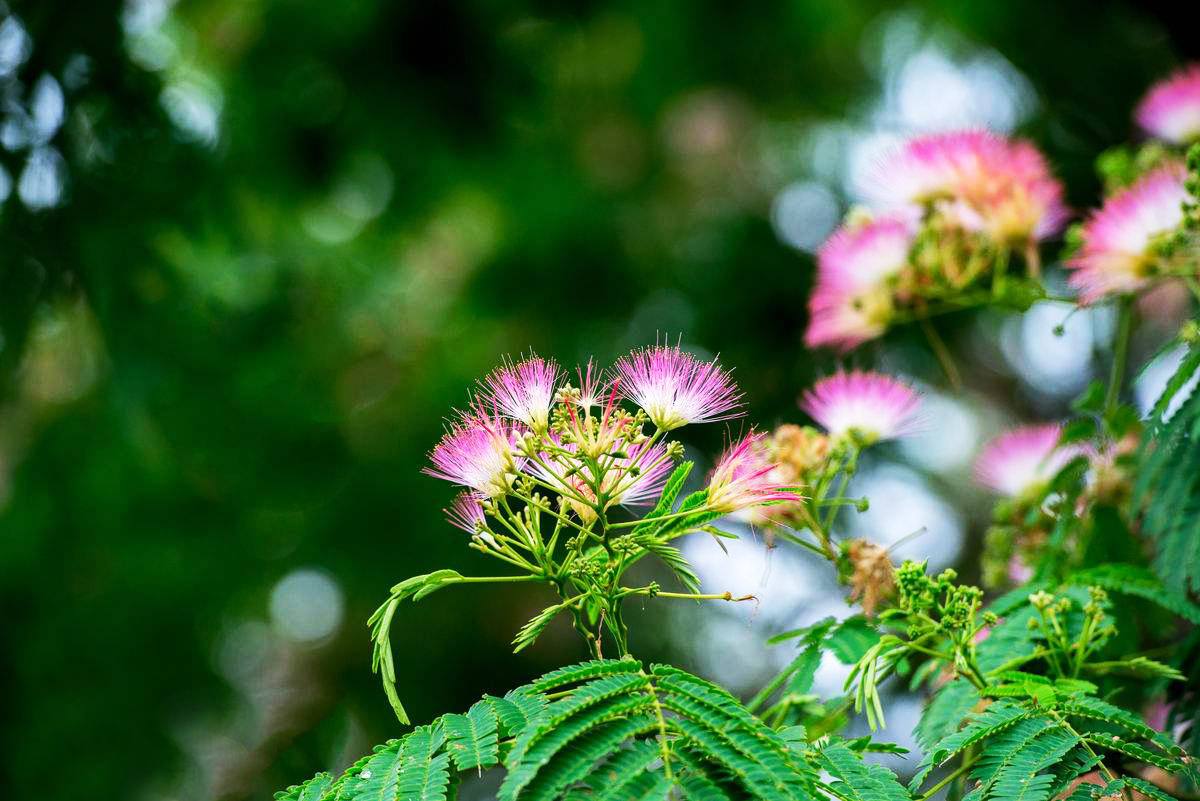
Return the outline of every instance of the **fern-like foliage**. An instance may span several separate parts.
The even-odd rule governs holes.
[[[1134,714],[1091,695],[1095,685],[1076,680],[1053,681],[1031,674],[1011,672],[1001,675],[1001,682],[985,694],[1000,698],[967,718],[966,725],[948,734],[931,746],[909,788],[915,794],[934,770],[961,756],[972,788],[963,801],[1044,801],[1061,796],[1082,776],[1103,765],[1149,764],[1176,775],[1192,770],[1181,749]],[[1107,766],[1102,768],[1112,781],[1117,778]],[[1160,800],[1169,796],[1154,786]]]
[[[443,801],[456,797],[459,772],[478,773],[501,765],[506,772],[497,797],[501,801],[585,801],[681,798],[720,801],[749,798],[812,801],[826,796],[817,771],[827,769],[840,789],[835,795],[860,801],[906,801],[907,797],[886,768],[865,765],[856,751],[837,741],[813,750],[766,726],[726,691],[685,671],[659,664],[648,668],[633,659],[589,661],[557,670],[500,698],[487,696],[462,715],[447,715],[383,745],[335,780],[326,773],[276,795],[280,801]]]
[[[1164,585],[1163,581],[1151,571],[1135,565],[1119,564],[1106,564],[1076,572],[1067,578],[1067,584],[1075,586],[1098,586],[1108,591],[1143,598],[1193,623],[1200,624],[1200,606],[1190,600],[1184,594]]]
[[[1185,387],[1200,371],[1200,348],[1194,346],[1187,354],[1157,402],[1143,436],[1137,457],[1133,498],[1134,507],[1142,512],[1142,529],[1155,543],[1155,570],[1165,584],[1177,593],[1200,591],[1200,446],[1200,392],[1195,391],[1167,418],[1166,413]]]
[[[859,754],[842,742],[834,740],[826,743],[815,749],[816,765],[829,773],[833,780],[830,787],[833,795],[846,801],[910,801],[910,796],[891,771],[881,765],[864,762]]]

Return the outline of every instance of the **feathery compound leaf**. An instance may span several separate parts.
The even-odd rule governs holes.
[[[1081,586],[1095,585],[1112,592],[1136,596],[1150,601],[1194,623],[1200,624],[1200,607],[1185,596],[1169,589],[1150,571],[1134,565],[1120,564],[1106,564],[1077,572],[1068,578],[1066,584]]]
[[[326,794],[333,783],[333,777],[327,773],[318,773],[311,779],[299,785],[292,786],[283,791],[278,792],[273,796],[278,801],[320,801]]]
[[[419,727],[404,738],[401,753],[401,765],[396,784],[395,801],[446,801],[449,782],[449,754],[439,752],[446,739],[439,725]]]
[[[557,670],[500,698],[487,696],[463,714],[448,715],[375,749],[335,781],[324,774],[280,794],[281,801],[447,801],[455,795],[458,771],[481,771],[503,760],[507,772],[497,796],[502,801],[649,801],[671,797],[707,801],[737,801],[748,798],[811,801],[819,795],[817,768],[807,760],[802,732],[795,747],[753,715],[728,692],[687,672],[658,664],[647,674],[635,660],[594,660]],[[847,744],[837,744],[828,757],[857,789],[854,801],[904,801],[886,781],[891,775],[878,766],[865,766]],[[557,699],[549,703],[542,692],[550,689]]]
[[[561,603],[544,609],[533,618],[523,625],[514,638],[513,642],[514,648],[514,653],[519,652],[534,642],[549,625],[557,614],[566,608],[566,604]]]
[[[1187,768],[1186,764],[1175,758],[1167,758],[1160,753],[1151,751],[1136,743],[1123,739],[1118,735],[1088,734],[1083,736],[1086,742],[1104,749],[1121,753],[1138,761],[1147,763],[1170,773],[1183,773]]]
[[[1193,392],[1169,419],[1164,420],[1164,414],[1178,393],[1200,368],[1200,349],[1191,348],[1157,403],[1141,442],[1134,471],[1133,507],[1142,511],[1142,530],[1156,543],[1155,570],[1167,586],[1179,593],[1200,590],[1200,450],[1197,446],[1200,418],[1200,392]]]
[[[701,586],[700,579],[680,549],[668,543],[662,542],[650,536],[636,536],[635,541],[648,551],[656,556],[669,567],[684,588],[693,593],[698,593]]]
[[[500,789],[498,800],[524,798],[524,791],[539,774],[543,768],[554,771],[553,761],[562,759],[571,753],[563,749],[574,740],[611,721],[615,721],[643,710],[647,704],[646,699],[635,696],[624,696],[597,701],[542,733],[534,742],[518,739],[506,762],[508,773]]]
[[[991,786],[990,796],[1005,801],[1045,801],[1055,780],[1053,773],[1042,773],[1054,765],[1066,754],[1079,743],[1079,738],[1061,725],[1052,725],[1046,728],[1041,735],[1022,745],[1019,749],[998,771]],[[993,746],[994,742],[988,742],[989,748]]]
[[[1024,719],[1034,717],[1034,713],[1008,701],[1001,700],[994,703],[981,712],[971,717],[965,727],[946,736],[929,751],[909,786],[912,791],[916,790],[934,768],[944,763],[968,747],[995,735]],[[1052,722],[1045,719],[1047,726]]]
[[[411,577],[394,586],[387,601],[377,608],[368,620],[373,645],[372,662],[372,671],[380,675],[386,696],[400,722],[407,725],[410,721],[397,693],[393,657],[390,642],[390,627],[399,604],[410,597],[416,601],[448,584],[455,583],[463,578],[458,572],[450,569],[444,569],[427,574]]]
[[[937,691],[926,708],[914,731],[915,736],[922,749],[928,752],[940,741],[957,730],[969,713],[979,702],[980,698],[976,688],[965,679],[957,678],[948,682]]]
[[[825,769],[834,779],[833,786],[838,797],[854,801],[910,801],[909,793],[898,783],[893,773],[881,765],[864,763],[860,755],[851,750],[841,741],[830,741],[818,750],[818,766]]]
[[[1156,801],[1177,801],[1174,797],[1155,785],[1143,779],[1130,776],[1117,780],[1125,785]],[[1110,794],[1107,787],[1104,795]]]
[[[1150,741],[1168,753],[1177,756],[1182,755],[1183,751],[1166,736],[1145,724],[1139,717],[1129,711],[1097,698],[1089,696],[1076,696],[1063,703],[1062,711],[1071,716],[1101,722],[1128,732],[1137,738]]]
[[[377,748],[375,753],[356,771],[348,772],[340,783],[337,798],[352,801],[360,799],[395,799],[398,794],[399,775],[403,764],[401,750],[410,733],[403,739],[390,741],[383,746]]]
[[[519,688],[510,691],[502,698],[488,697],[494,708],[505,733],[509,736],[516,736],[534,721],[544,714],[548,702],[541,696],[534,694],[527,688]]]
[[[827,637],[826,646],[843,664],[852,665],[859,661],[880,639],[880,634],[866,617],[859,615],[848,618],[834,628]]]
[[[442,723],[447,739],[447,750],[459,771],[491,767],[498,763],[498,726],[497,713],[492,703],[486,699],[473,705],[465,715],[450,714],[443,716]]]
[[[608,760],[588,776],[587,783],[594,793],[594,801],[614,801],[631,797],[640,789],[630,786],[641,777],[660,756],[660,751],[657,743],[648,739],[635,742],[627,748],[618,750],[611,754]]]
[[[1047,726],[1047,721],[1041,717],[1021,721],[988,741],[970,776],[979,783],[969,796],[974,801],[988,798],[994,785],[1006,776],[1008,782],[1016,782],[1016,778],[1009,777],[1009,771],[1028,767],[1028,754],[1033,750],[1035,759],[1041,759],[1046,752],[1044,745],[1048,737],[1053,750],[1059,747],[1062,733],[1068,734],[1069,743],[1062,753],[1078,744],[1079,739],[1060,725]],[[1033,778],[1033,772],[1029,772],[1024,778]],[[1048,790],[1051,782],[1045,783]]]
[[[571,741],[555,754],[553,761],[540,771],[533,780],[520,793],[521,801],[550,801],[568,786],[584,779],[598,762],[633,736],[653,730],[658,725],[654,715],[644,713],[621,718],[602,724]]]
[[[568,685],[587,681],[599,677],[617,674],[641,674],[641,663],[631,659],[609,659],[607,660],[592,660],[564,667],[547,673],[530,684],[528,688],[531,692],[542,693]]]

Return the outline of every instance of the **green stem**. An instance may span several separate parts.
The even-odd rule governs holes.
[[[1118,329],[1114,346],[1114,352],[1105,405],[1105,415],[1110,416],[1114,412],[1119,401],[1121,386],[1123,379],[1132,327],[1133,305],[1133,296],[1127,295],[1120,298],[1119,307]]]
[[[917,801],[926,801],[933,796],[944,787],[966,772],[974,763],[974,761],[965,761],[962,765],[935,785],[928,791],[914,800]]]
[[[926,315],[919,318],[919,323],[947,378],[956,391],[962,388],[962,379],[948,347]]]

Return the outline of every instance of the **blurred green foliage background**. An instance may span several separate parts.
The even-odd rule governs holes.
[[[754,424],[796,419],[795,394],[835,360],[800,347],[812,257],[780,241],[772,203],[791,182],[821,178],[843,211],[847,198],[808,136],[815,126],[869,118],[866,102],[886,89],[890,20],[947,43],[951,57],[986,47],[1025,77],[1038,102],[1019,122],[1055,161],[1077,207],[1094,202],[1096,154],[1130,135],[1129,109],[1149,83],[1197,51],[1180,3],[1148,8],[1113,2],[677,2],[315,2],[311,0],[96,0],[88,3],[10,2],[0,5],[0,602],[0,782],[9,798],[258,798],[321,769],[339,767],[398,730],[370,669],[365,619],[397,579],[444,566],[477,573],[493,570],[440,515],[453,490],[417,472],[445,417],[502,354],[532,349],[570,364],[594,354],[603,362],[666,332],[735,366]],[[499,692],[583,652],[563,629],[514,658],[507,643],[542,596],[487,588],[449,591],[405,610],[395,629],[400,683],[414,720],[465,707],[483,691]],[[647,657],[671,657],[676,649],[649,608],[639,646]],[[1019,413],[1031,405],[1010,376],[975,377]],[[938,381],[935,364],[901,338],[899,354],[908,371]],[[697,453],[712,453],[722,432],[688,432]]]

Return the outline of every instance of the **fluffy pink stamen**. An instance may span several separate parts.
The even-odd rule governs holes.
[[[914,388],[892,377],[874,372],[853,371],[837,373],[819,381],[801,398],[801,407],[834,437],[845,436],[853,433],[871,442],[899,437],[916,429],[920,423],[918,416],[919,395]]]
[[[808,347],[831,345],[846,351],[885,332],[891,308],[886,282],[905,268],[913,239],[912,223],[900,217],[885,216],[860,225],[842,227],[830,237],[818,252],[816,285],[809,299],[809,322],[804,341]]]
[[[1185,144],[1200,138],[1200,64],[1194,64],[1180,70],[1152,87],[1136,109],[1135,117],[1140,127],[1153,137],[1175,144]]]
[[[506,415],[537,429],[545,429],[560,370],[553,361],[532,356],[515,364],[509,363],[497,368],[481,382],[482,388],[481,397]]]
[[[450,507],[445,510],[448,521],[453,525],[472,535],[476,534],[485,519],[480,496],[472,492],[464,492],[457,495]]]
[[[521,465],[525,459],[512,448],[521,433],[518,428],[498,417],[476,408],[448,428],[429,456],[433,466],[422,470],[429,475],[455,483],[474,491],[483,497],[495,497],[507,491],[510,477]]]
[[[765,435],[751,432],[740,441],[732,445],[722,454],[710,476],[708,487],[708,504],[726,514],[731,514],[753,507],[777,503],[799,501],[800,497],[794,489],[780,483],[774,465],[765,455]]]
[[[975,475],[980,484],[1004,496],[1017,497],[1041,486],[1052,478],[1070,461],[1084,452],[1080,446],[1060,446],[1063,427],[1058,423],[1022,426],[1001,435],[987,445],[976,462]]]
[[[671,430],[689,424],[718,421],[736,416],[741,403],[741,395],[728,373],[719,366],[716,359],[706,363],[676,346],[654,346],[635,351],[618,361],[615,368],[619,389],[623,396],[641,407],[657,427],[663,430]]]
[[[1148,173],[1131,186],[1111,196],[1100,209],[1093,213],[1082,228],[1082,248],[1066,264],[1072,271],[1069,279],[1070,285],[1080,292],[1082,302],[1091,303],[1107,295],[1134,292],[1148,286],[1155,264],[1152,247],[1159,237],[1176,229],[1184,219],[1183,204],[1189,196],[1185,187],[1186,169],[1178,163],[1171,163]]]

